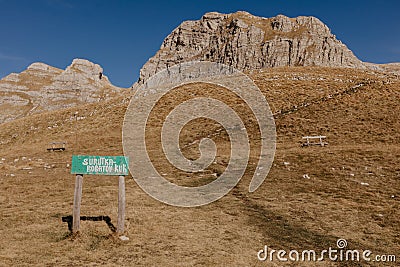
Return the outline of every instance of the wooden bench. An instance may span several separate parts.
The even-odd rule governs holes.
[[[305,146],[319,145],[322,146],[329,145],[327,144],[329,143],[325,142],[326,136],[306,136],[301,139],[305,140],[306,141],[302,143],[303,148]]]
[[[50,145],[47,149],[47,151],[65,151],[66,149],[66,142],[52,142],[48,145]]]

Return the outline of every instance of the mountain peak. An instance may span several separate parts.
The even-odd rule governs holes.
[[[292,66],[319,66],[365,68],[364,64],[340,41],[336,37],[324,23],[316,17],[308,16],[302,16],[291,18],[281,14],[270,18],[258,17],[244,11],[239,11],[231,14],[224,14],[216,12],[209,12],[203,15],[200,20],[190,21],[185,21],[169,34],[163,42],[159,50],[143,67],[140,72],[139,82],[143,82],[155,73],[172,65],[187,61],[202,60],[217,62],[229,65],[241,70],[257,69],[267,67]]]
[[[41,62],[35,62],[28,66],[27,70],[34,70],[47,71],[51,69],[54,69],[54,67],[53,67]]]
[[[122,92],[120,88],[113,86],[108,79],[103,73],[103,68],[99,65],[91,62],[85,59],[74,59],[71,64],[64,70],[56,68],[41,62],[32,63],[28,68],[20,73],[12,73],[0,80],[0,90],[2,93],[0,96],[0,123],[12,120],[35,113],[51,110],[66,108],[86,103],[95,102],[110,98]]]
[[[70,66],[67,67],[67,70],[72,68],[73,69],[81,71],[90,74],[88,73],[95,75],[101,73],[103,73],[103,69],[101,66],[90,61],[85,59],[75,58]]]

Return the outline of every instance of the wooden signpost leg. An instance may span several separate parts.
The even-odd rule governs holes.
[[[75,189],[74,196],[73,217],[73,233],[77,233],[79,231],[80,225],[80,211],[82,194],[82,190],[83,176],[78,174],[79,175],[76,175]]]
[[[124,231],[125,210],[125,177],[123,176],[119,176],[119,181],[118,200],[118,213],[117,232],[118,234],[122,234]]]

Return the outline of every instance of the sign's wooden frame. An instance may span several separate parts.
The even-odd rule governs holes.
[[[73,216],[72,231],[75,235],[75,233],[79,232],[80,226],[80,212],[82,195],[83,175],[77,174],[76,177],[74,194],[73,211]],[[125,230],[124,228],[126,199],[125,194],[125,176],[119,176],[118,200],[118,213],[117,228],[116,232],[121,235]]]
[[[72,166],[71,172],[76,175],[74,194],[73,209],[72,230],[73,234],[78,233],[80,228],[80,214],[82,195],[83,178],[83,174],[76,173],[76,166]],[[117,231],[116,229],[117,234],[122,234],[125,230],[124,222],[125,220],[125,208],[126,204],[125,189],[125,175],[127,175],[126,171],[120,172],[122,173],[117,173],[119,177],[118,198],[118,208]],[[125,157],[124,160],[127,165],[128,165],[129,158]],[[73,159],[78,159],[75,157],[80,157],[85,158],[85,156],[73,156]],[[72,163],[77,164],[77,160],[73,160]],[[122,158],[120,157],[108,157],[111,158]],[[102,175],[111,175],[105,173]],[[86,156],[89,157],[97,157],[95,156]],[[89,174],[94,174],[92,173],[86,173]]]

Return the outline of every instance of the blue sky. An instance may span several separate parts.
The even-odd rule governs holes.
[[[352,50],[361,60],[376,63],[400,62],[400,1],[395,0],[379,1],[362,1],[340,0],[334,1],[268,0],[244,0],[240,1],[210,0],[119,1],[85,0],[78,1],[58,0],[0,0],[0,78],[12,72],[20,72],[33,62],[42,62],[63,69],[71,63],[74,58],[85,58],[101,65],[105,73],[116,86],[129,87],[138,77],[140,68],[159,48],[164,38],[184,20],[198,20],[205,13],[211,11],[230,13],[240,10],[244,10],[256,15],[267,17],[283,14],[292,17],[302,15],[316,16],[329,26],[334,34]]]

